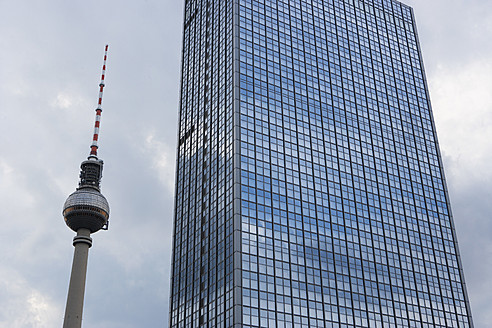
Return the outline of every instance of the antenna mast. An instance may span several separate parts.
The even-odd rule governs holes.
[[[101,81],[99,85],[100,88],[99,93],[98,105],[96,109],[96,114],[94,130],[93,139],[91,147],[91,150],[89,158],[94,157],[97,159],[98,140],[100,124],[102,110],[102,106],[103,90],[105,86],[104,80],[105,78],[106,65],[107,57],[108,45],[106,45],[105,48],[104,60],[103,64],[102,71]]]

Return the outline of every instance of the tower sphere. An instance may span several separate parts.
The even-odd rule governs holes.
[[[93,233],[101,229],[107,225],[110,210],[109,205],[106,199],[98,190],[88,187],[80,188],[70,195],[65,202],[63,209],[63,215],[66,223],[74,232],[81,228],[89,229]]]

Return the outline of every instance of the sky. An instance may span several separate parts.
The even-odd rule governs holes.
[[[63,318],[73,253],[72,240],[74,233],[65,225],[61,213],[64,201],[77,185],[80,164],[89,154],[104,48],[109,42],[109,52],[98,155],[105,161],[102,191],[111,205],[110,230],[96,233],[90,250],[83,321],[85,327],[103,328],[150,327],[167,327],[172,237],[174,179],[181,54],[181,37],[184,0],[142,0],[138,1],[104,0],[67,1],[63,0],[0,0],[0,137],[2,141],[0,158],[0,327],[22,328],[33,327],[39,328],[60,326]],[[414,8],[452,207],[466,281],[476,327],[489,327],[492,320],[492,222],[492,142],[492,0],[405,0]]]

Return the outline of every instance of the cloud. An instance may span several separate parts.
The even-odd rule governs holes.
[[[488,1],[444,1],[439,0],[430,2],[414,1],[422,45],[436,125],[442,153],[456,229],[475,326],[487,328],[492,320],[490,305],[492,301],[492,223],[490,219],[492,191],[492,145],[490,141],[492,137],[492,92],[490,88],[492,84],[492,44],[488,41],[492,36],[492,3]]]
[[[3,299],[8,300],[8,302],[2,302],[0,309],[0,326],[4,327],[15,328],[33,327],[34,328],[48,328],[58,326],[62,323],[63,314],[60,310],[61,306],[44,293],[32,287],[31,283],[22,278],[22,273],[4,268],[0,270],[0,293]]]
[[[492,92],[490,88],[492,84],[492,63],[488,60],[478,60],[459,67],[440,65],[429,81],[437,129],[440,136],[440,140],[443,150],[455,161],[459,161],[452,169],[459,169],[461,173],[466,170],[467,181],[455,181],[461,184],[466,184],[471,175],[478,175],[482,178],[492,176],[492,168],[489,164],[492,159],[492,145],[489,141],[492,137]],[[450,174],[458,174],[457,171]]]
[[[160,180],[165,186],[168,191],[171,195],[174,193],[174,188],[175,180],[174,182],[175,165],[176,161],[175,159],[176,153],[175,149],[171,149],[169,144],[162,142],[155,138],[155,134],[151,132],[145,139],[145,146],[144,150],[151,159],[152,157],[152,167],[156,172]]]
[[[440,64],[452,64],[458,66],[474,61],[480,58],[487,59],[492,50],[492,45],[489,41],[492,30],[492,3],[487,0],[436,0],[430,1],[409,0],[403,1],[414,8],[417,25],[423,49],[423,56],[425,60],[427,72],[431,73]]]

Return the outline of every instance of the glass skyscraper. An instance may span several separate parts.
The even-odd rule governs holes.
[[[473,327],[420,50],[412,8],[393,0],[185,0],[181,91],[170,309],[170,327],[338,327]]]

